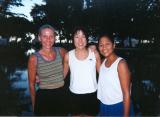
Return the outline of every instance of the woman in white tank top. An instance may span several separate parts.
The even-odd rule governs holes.
[[[100,63],[100,58],[98,52],[94,51],[90,51],[92,50],[86,48],[87,42],[87,37],[85,32],[83,28],[82,27],[78,27],[74,30],[73,37],[73,38],[75,49],[74,49],[70,51],[65,55],[64,64],[64,76],[65,78],[70,68],[70,85],[69,87],[71,95],[72,114],[75,115],[83,115],[81,114],[90,115],[96,115],[98,112],[96,108],[98,107],[96,97],[97,86],[96,75],[96,68],[98,72],[99,71]]]
[[[100,107],[100,116],[124,116],[126,117],[130,115],[133,115],[133,108],[129,108],[131,107],[130,100],[130,72],[127,65],[126,61],[120,57],[117,56],[114,52],[115,44],[114,46],[114,41],[112,36],[107,34],[103,34],[99,39],[99,50],[100,52],[105,58],[101,65],[99,74],[98,85],[97,97],[100,101],[101,102]]]

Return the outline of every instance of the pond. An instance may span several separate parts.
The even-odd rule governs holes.
[[[125,58],[129,64],[130,69],[132,74],[132,98],[134,106],[135,111],[137,116],[148,115],[160,115],[160,81],[159,83],[160,72],[159,65],[160,67],[159,59],[160,61],[159,56],[155,56],[153,57],[150,53],[143,54],[145,53],[144,51],[142,56],[140,52],[141,51],[125,50],[118,50],[118,52],[121,56]],[[0,115],[19,115],[24,116],[33,115],[31,105],[28,83],[27,64],[27,56],[26,59],[20,59],[19,56],[12,56],[6,55],[8,56],[4,59],[0,58],[0,80],[1,78],[0,87],[1,104],[0,107]]]

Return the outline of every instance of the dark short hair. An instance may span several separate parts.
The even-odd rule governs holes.
[[[74,28],[72,35],[72,39],[74,40],[74,36],[78,33],[76,32],[82,31],[86,38],[86,39],[88,43],[88,36],[86,32],[86,29],[85,28],[81,26],[78,26]]]
[[[39,28],[38,35],[40,35],[42,31],[43,30],[47,28],[51,29],[55,35],[55,30],[52,26],[48,24],[45,24],[43,25]]]
[[[113,34],[109,33],[105,33],[101,34],[98,38],[98,45],[100,40],[100,39],[104,37],[108,38],[112,43],[113,45],[114,43],[114,38]]]

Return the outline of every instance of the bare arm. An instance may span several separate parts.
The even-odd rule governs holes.
[[[97,49],[96,45],[89,45],[89,47],[88,48],[92,50],[90,51],[97,51]]]
[[[128,117],[129,116],[130,106],[130,72],[127,64],[125,60],[121,60],[118,65],[118,73],[121,86],[123,95],[124,112],[124,117]]]
[[[101,63],[101,59],[99,54],[98,51],[94,51],[96,58],[96,69],[99,74],[99,71]]]
[[[60,53],[63,59],[64,59],[65,55],[67,52],[68,51],[63,48],[60,48]]]
[[[30,56],[28,63],[28,72],[29,82],[29,86],[31,98],[33,110],[34,112],[35,98],[35,88],[36,74],[36,56],[32,55],[33,56]]]
[[[69,69],[69,53],[66,53],[64,59],[63,71],[64,79],[65,79],[68,73]]]

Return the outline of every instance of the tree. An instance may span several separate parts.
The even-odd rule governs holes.
[[[59,37],[62,39],[67,38],[68,40],[71,36],[70,35],[74,27],[80,25],[84,26],[87,28],[88,34],[96,36],[97,35],[103,31],[110,32],[118,33],[120,36],[124,37],[129,36],[133,36],[139,38],[144,39],[149,36],[149,40],[153,36],[159,37],[160,15],[159,16],[160,8],[160,1],[152,0],[130,0],[132,1],[124,0],[69,0],[68,1],[64,0],[46,0],[46,5],[39,7],[41,9],[38,14],[40,14],[41,10],[43,11],[42,14],[45,13],[45,17],[40,21],[44,23],[49,23],[53,25],[57,28],[59,32],[63,32],[61,36]],[[39,16],[38,17],[34,17],[35,21]]]
[[[17,39],[20,38],[22,39],[20,40],[22,40],[20,44],[24,43],[27,44],[31,39],[30,37],[30,39],[26,37],[26,33],[30,33],[29,32],[33,33],[34,31],[34,27],[32,23],[33,22],[28,21],[23,14],[18,14],[10,12],[9,8],[12,6],[23,6],[22,1],[23,0],[2,0],[1,4],[0,5],[1,5],[0,22],[0,36],[2,36],[2,38],[6,38],[8,41],[10,37],[14,37],[16,38],[15,42],[17,42]]]
[[[10,6],[22,6],[24,5],[20,2],[23,0],[1,0],[0,3],[0,14],[1,18],[3,15],[4,17],[8,16],[12,16],[15,14],[9,11]]]

